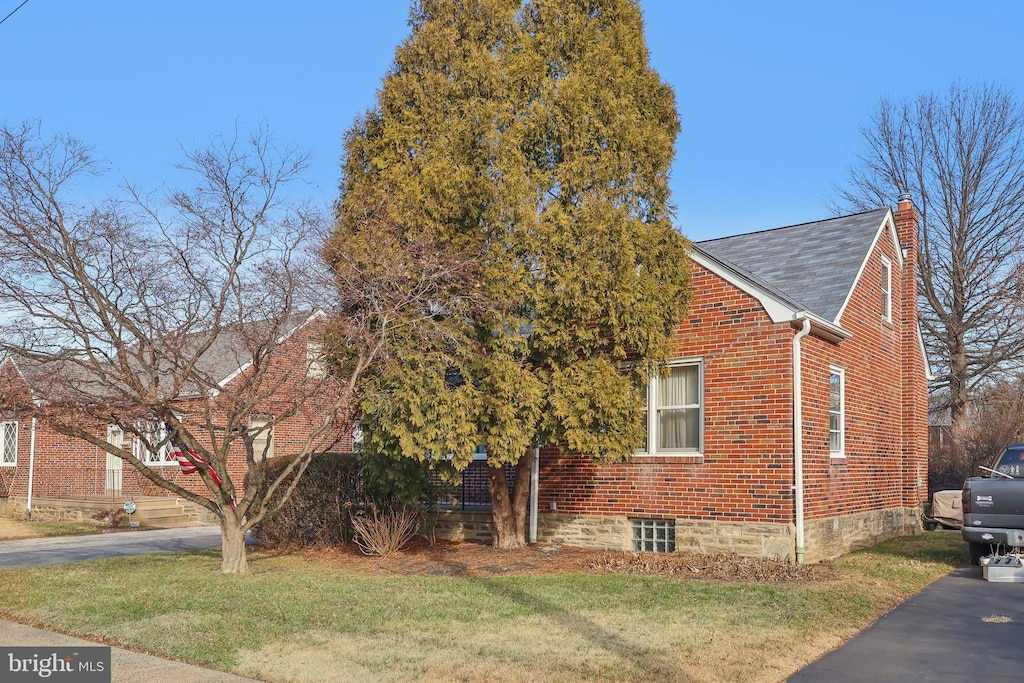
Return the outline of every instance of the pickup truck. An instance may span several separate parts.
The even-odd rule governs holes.
[[[994,463],[992,468],[981,468],[990,472],[988,477],[972,477],[966,480],[962,492],[962,503],[964,518],[961,535],[969,545],[971,564],[978,564],[981,558],[995,550],[1024,547],[1024,444],[1008,445]]]

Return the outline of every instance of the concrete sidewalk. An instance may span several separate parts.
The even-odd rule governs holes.
[[[111,647],[111,683],[244,683],[254,680],[220,672],[119,648]],[[97,646],[103,644],[46,631],[0,619],[0,646],[75,647]]]

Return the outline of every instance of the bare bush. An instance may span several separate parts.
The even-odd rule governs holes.
[[[361,550],[368,555],[386,557],[404,547],[417,534],[420,512],[418,508],[407,506],[379,509],[373,504],[368,513],[362,510],[350,518],[356,534],[355,539]]]
[[[976,395],[962,424],[951,426],[950,439],[930,455],[930,478],[933,482],[942,484],[941,488],[959,487],[966,478],[985,474],[979,467],[990,466],[1006,445],[1024,440],[1024,376],[1012,380],[995,382]]]
[[[116,509],[108,509],[102,510],[91,516],[105,528],[115,529],[120,527],[126,519],[127,515],[123,509],[118,508]]]

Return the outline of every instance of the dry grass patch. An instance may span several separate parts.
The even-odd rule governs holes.
[[[72,565],[0,572],[0,612],[58,630],[273,681],[779,681],[855,634],[890,607],[961,563],[963,544],[956,532],[936,532],[919,538],[902,539],[813,568],[791,568],[725,557],[703,559],[603,553],[568,549],[503,553],[481,546],[420,546],[384,559],[333,550],[253,554],[248,577],[221,576],[216,552],[121,558]],[[738,567],[762,582],[701,578]]]
[[[0,541],[7,540],[18,540],[36,538],[75,535],[85,535],[99,533],[101,530],[98,524],[87,522],[80,523],[72,522],[53,522],[21,520],[4,517],[0,517]]]

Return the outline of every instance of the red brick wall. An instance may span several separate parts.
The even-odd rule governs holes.
[[[539,512],[636,517],[684,517],[703,520],[788,523],[794,522],[792,436],[792,340],[796,330],[788,323],[773,324],[755,299],[694,263],[693,282],[695,296],[690,315],[678,328],[677,357],[703,357],[705,374],[704,456],[638,456],[633,463],[600,467],[582,457],[549,447],[541,452]],[[926,456],[926,385],[917,334],[915,260],[908,257],[902,268],[890,227],[879,236],[839,323],[853,335],[838,344],[810,334],[802,340],[804,415],[805,514],[808,520],[900,507],[915,507],[925,490]],[[845,458],[833,458],[829,451],[829,365],[837,365],[845,370]],[[892,321],[882,320],[881,260],[883,253],[892,263]]]
[[[43,423],[38,423],[36,434],[33,495],[61,497],[106,496],[106,454],[98,447],[79,439],[59,434]],[[315,322],[299,330],[283,345],[278,363],[270,369],[269,381],[278,383],[280,388],[275,397],[258,405],[252,414],[281,415],[290,407],[290,401],[302,391],[306,362],[306,343],[319,333],[320,327]],[[309,398],[298,413],[275,425],[273,436],[275,457],[296,453],[302,448],[310,432],[321,423],[336,395],[325,393]],[[30,447],[31,419],[23,419],[19,421],[18,467],[0,469],[4,482],[11,481],[10,496],[27,496]],[[122,495],[173,495],[149,481],[129,464],[124,462],[122,474]],[[152,468],[172,482],[208,498],[210,494],[197,474],[184,475],[177,465],[157,465]],[[315,450],[351,450],[351,430],[347,424],[338,424],[316,443]],[[243,494],[243,483],[246,471],[245,453],[240,441],[233,444],[228,464],[229,474],[239,494]],[[196,403],[182,405],[182,418],[196,437],[208,444],[209,439],[200,426],[208,406]],[[224,423],[224,412],[215,403],[208,407],[214,424]],[[107,424],[96,423],[89,428],[92,433],[105,440]],[[124,448],[131,450],[131,434],[125,434]],[[229,383],[222,397],[232,388]]]
[[[804,390],[804,441],[805,513],[808,520],[903,506],[902,477],[903,466],[902,385],[902,328],[898,304],[902,291],[900,280],[901,269],[891,230],[887,227],[880,235],[838,323],[853,335],[837,345],[809,335],[803,340]],[[829,373],[831,364],[843,368],[845,377],[845,441],[843,458],[830,457],[828,435]],[[892,262],[892,321],[882,319],[882,254]]]
[[[702,357],[704,364],[705,431],[703,456],[638,456],[633,464],[595,466],[589,459],[548,448],[541,452],[539,511],[575,514],[623,515],[631,517],[680,517],[740,521],[788,522],[792,519],[791,352],[792,327],[773,324],[756,299],[694,264],[693,273],[694,300],[689,317],[678,327],[677,357]]]
[[[902,249],[906,253],[899,304],[902,314],[903,362],[903,446],[905,465],[903,483],[904,505],[913,508],[928,499],[928,430],[927,366],[922,347],[918,317],[918,263],[919,251],[918,228],[918,213],[908,198],[900,203],[894,217]]]

